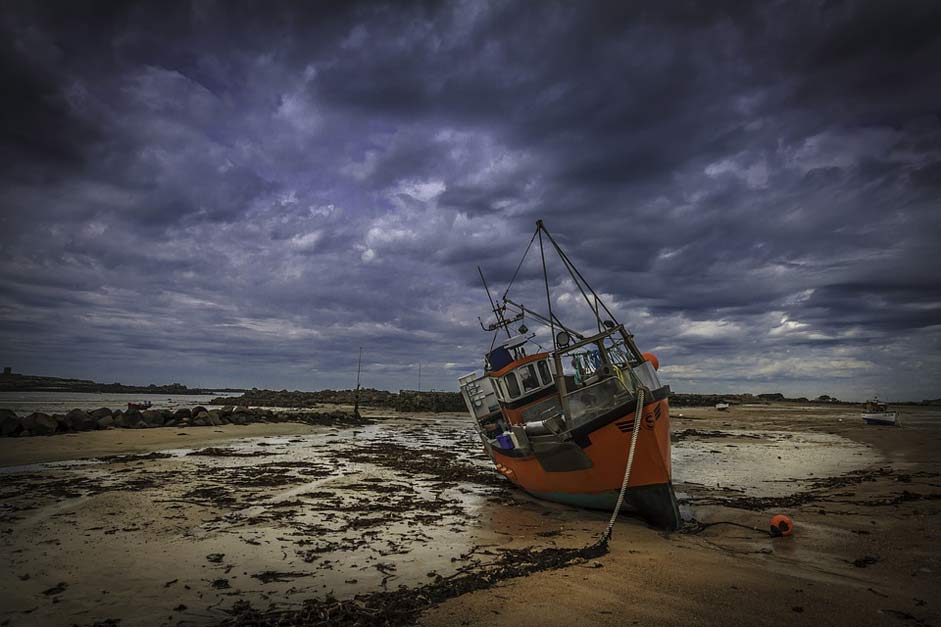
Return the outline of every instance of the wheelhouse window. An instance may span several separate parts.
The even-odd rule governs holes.
[[[540,387],[535,368],[531,363],[523,368],[518,369],[522,383],[524,391],[534,390]]]
[[[514,372],[511,372],[504,377],[505,384],[510,398],[516,398],[521,395],[521,391]]]
[[[547,385],[551,384],[553,380],[546,361],[542,360],[542,361],[537,362],[538,369],[543,385]]]
[[[499,379],[492,379],[492,386],[494,390],[496,396],[498,400],[503,400],[504,397],[503,394]]]

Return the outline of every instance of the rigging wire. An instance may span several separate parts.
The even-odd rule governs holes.
[[[600,317],[598,311],[598,296],[592,290],[595,300],[595,305],[593,306],[589,297],[575,273],[577,270],[554,240],[548,231],[540,221],[537,227],[539,229],[545,230],[546,234],[573,280],[589,307],[595,315],[599,330],[600,332],[601,326]],[[585,280],[586,287],[590,290],[592,289]]]
[[[573,279],[575,275],[580,279],[595,298],[597,302],[605,311],[612,320],[617,324],[617,319],[600,298],[585,278],[581,274],[545,227],[538,220],[538,223],[544,231],[546,229],[546,234],[549,240],[563,261],[569,269],[570,273],[574,272]],[[591,307],[590,301],[588,301],[589,307]],[[585,297],[587,302],[587,295]]]
[[[538,229],[534,233],[509,283],[502,296],[503,299],[505,300],[508,293],[519,272],[524,261],[535,240],[538,233]]]

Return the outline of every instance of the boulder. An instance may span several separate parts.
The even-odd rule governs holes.
[[[201,412],[207,412],[206,408],[202,406],[195,406],[191,411],[192,416],[196,416]]]
[[[202,411],[198,412],[192,420],[192,424],[195,426],[209,426],[211,422],[208,412],[203,409]]]
[[[224,410],[210,410],[208,412],[210,423],[214,426],[218,426],[222,425],[229,424],[231,416],[227,414],[225,414]]]
[[[114,419],[115,421],[114,426],[122,428],[137,428],[143,421],[139,410],[129,410],[123,413],[118,412]]]
[[[30,429],[33,424],[34,413],[29,415],[25,417],[20,420],[20,433],[23,435],[30,435]]]
[[[90,412],[90,415],[96,419],[99,419],[105,417],[112,417],[112,411],[108,408],[103,407]]]
[[[44,413],[36,412],[27,417],[23,422],[29,424],[29,432],[33,435],[52,435],[58,430],[59,424],[55,418]]]
[[[96,419],[92,418],[87,412],[79,409],[73,409],[65,415],[65,422],[72,430],[79,431],[94,430],[97,426]]]
[[[190,418],[193,414],[189,408],[180,408],[173,413],[173,417],[178,420],[181,420],[185,418]]]
[[[164,423],[164,416],[159,410],[144,410],[141,416],[145,426],[150,427],[161,427]]]
[[[248,413],[238,412],[240,413],[233,414],[230,418],[232,424],[239,425],[248,425],[251,421],[251,417]]]
[[[221,410],[222,415],[226,416],[230,415],[234,412],[234,408],[231,406],[223,406]]]
[[[0,436],[13,436],[22,431],[22,421],[12,410],[0,410]]]
[[[168,421],[173,418],[173,413],[171,410],[167,409],[160,409],[162,410],[158,410],[161,414],[163,418],[164,422],[165,425],[167,421]]]
[[[115,421],[113,417],[109,415],[105,416],[97,418],[97,427],[100,429],[104,429],[113,428],[115,424]]]

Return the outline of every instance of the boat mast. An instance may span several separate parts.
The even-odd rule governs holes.
[[[543,270],[544,279],[551,336],[552,338],[553,350],[557,350],[557,344],[551,304],[551,300],[543,243],[542,232],[544,228],[542,220],[537,220],[537,233],[539,237],[539,243],[541,259]]]
[[[537,231],[544,232],[549,241],[553,246],[589,307],[594,312],[599,330],[603,327],[612,328],[622,327],[621,335],[625,343],[638,361],[644,361],[643,356],[633,340],[633,335],[625,331],[616,318],[588,282],[581,274],[566,254],[545,227],[541,220],[537,220]],[[605,321],[601,319],[600,308],[604,311],[610,319]],[[586,287],[593,299],[585,292]]]
[[[603,308],[614,324],[617,325],[618,323],[614,315],[600,299],[597,294],[571,261],[543,224],[540,219],[537,223],[537,228],[544,232],[551,243],[582,294],[586,302],[595,314],[600,325],[601,321],[599,307]],[[582,282],[594,299],[594,305],[582,285]]]

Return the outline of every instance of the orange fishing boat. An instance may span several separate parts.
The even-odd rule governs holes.
[[[507,298],[509,286],[499,303],[490,298],[495,321],[481,327],[497,334],[485,359],[484,373],[471,373],[459,379],[461,391],[487,452],[499,472],[516,485],[538,498],[582,507],[612,510],[622,495],[624,503],[656,526],[672,530],[680,525],[680,517],[671,481],[669,386],[661,384],[657,372],[659,365],[653,354],[640,352],[631,334],[616,319],[539,220],[518,271],[538,235],[546,289],[547,314],[539,313]],[[597,330],[583,334],[563,324],[552,311],[543,236],[548,240],[593,312]],[[551,339],[528,333],[525,317],[547,326]],[[519,322],[516,336],[510,328]],[[551,342],[552,349],[540,347]],[[496,341],[505,332],[506,340]]]

